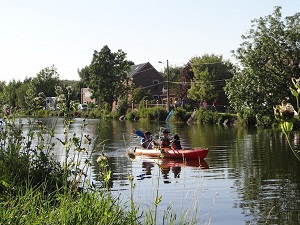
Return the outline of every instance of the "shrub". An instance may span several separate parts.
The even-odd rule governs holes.
[[[178,107],[175,111],[174,109],[173,118],[171,118],[172,121],[179,122],[187,122],[187,121],[190,117],[192,114],[192,112],[187,112],[187,110],[186,109],[182,107]]]
[[[129,109],[126,114],[125,118],[128,120],[134,121],[139,119],[139,114],[138,110],[135,109],[131,110],[133,109]]]
[[[23,131],[23,125],[22,120],[17,120],[13,118],[8,119],[4,118],[4,122],[5,124],[0,131],[1,144],[0,147],[0,167],[1,173],[0,180],[8,185],[6,191],[12,191],[18,188],[24,189],[29,186],[36,186],[45,183],[47,188],[46,190],[50,192],[56,190],[57,187],[62,186],[62,168],[58,162],[54,158],[52,152],[54,145],[51,144],[47,145],[44,141],[44,134],[46,129],[41,121],[32,120],[28,119],[29,131],[25,134]]]
[[[147,109],[148,113],[148,118],[149,120],[153,120],[164,121],[166,119],[167,115],[168,115],[167,110],[164,109],[160,107],[152,107],[154,108],[149,108]]]

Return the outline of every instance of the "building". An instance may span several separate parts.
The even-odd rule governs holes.
[[[94,97],[93,99],[91,98],[92,94],[92,90],[88,88],[81,88],[81,104],[88,103],[94,103],[95,105],[96,100]]]
[[[47,110],[57,110],[57,97],[46,97],[46,101],[45,108]]]
[[[128,75],[129,84],[135,84],[136,87],[141,87],[146,89],[149,93],[147,100],[162,100],[161,97],[163,93],[163,84],[164,80],[160,73],[148,62],[146,63],[135,65],[130,66],[131,71]]]

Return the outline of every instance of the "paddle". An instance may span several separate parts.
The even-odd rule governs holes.
[[[139,130],[136,130],[135,134],[143,138],[145,138],[145,136],[143,132]]]
[[[135,134],[143,138],[145,138],[145,136],[143,132],[139,130],[137,130],[136,129]],[[149,147],[151,143],[156,143],[152,140],[153,141],[149,142],[147,148]]]
[[[168,122],[173,114],[173,108],[169,113],[165,121]]]

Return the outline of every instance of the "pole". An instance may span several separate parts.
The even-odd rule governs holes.
[[[169,113],[170,109],[170,103],[169,88],[169,77],[170,73],[169,68],[169,63],[167,59],[167,110]]]

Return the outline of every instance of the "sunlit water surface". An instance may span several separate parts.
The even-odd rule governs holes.
[[[96,151],[93,156],[93,166],[90,172],[93,182],[97,183],[98,168],[96,160],[103,150],[108,157],[113,179],[110,184],[113,195],[120,198],[124,205],[130,207],[130,200],[133,199],[135,205],[139,207],[143,217],[150,210],[155,210],[154,203],[158,198],[162,198],[157,207],[157,224],[163,224],[163,216],[166,211],[176,213],[177,218],[185,217],[199,224],[299,224],[300,164],[291,152],[283,135],[279,132],[266,129],[253,129],[218,126],[175,124],[164,124],[141,122],[87,120],[88,125],[82,128],[83,119],[75,119],[70,128],[70,132],[79,135],[83,132],[87,133],[95,140],[94,147]],[[134,134],[134,130],[150,130],[156,138],[161,127],[165,127],[171,131],[170,135],[179,134],[183,147],[209,147],[209,153],[204,162],[195,160],[184,162],[180,160],[153,159],[145,157],[138,157],[131,161],[127,156],[127,151],[133,151],[134,147],[139,145],[140,138]],[[61,119],[55,124],[55,120],[43,119],[48,126],[56,126],[56,137],[63,138],[64,125]],[[295,148],[299,148],[299,132],[294,132],[292,139]],[[57,147],[57,157],[62,160],[64,156],[64,150]],[[129,182],[129,174],[134,177],[133,183]],[[104,140],[105,146],[101,144]]]

